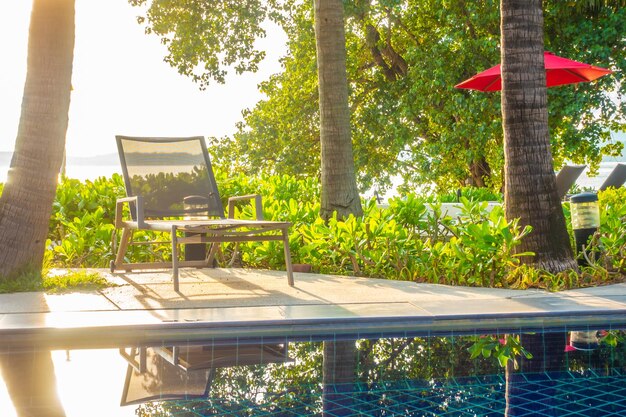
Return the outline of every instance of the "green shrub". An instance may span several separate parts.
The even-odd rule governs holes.
[[[502,201],[503,197],[501,193],[495,192],[491,188],[464,187],[460,189],[460,196],[473,201]],[[458,190],[457,193],[449,193],[438,196],[433,196],[429,197],[429,201],[448,203],[451,202],[457,202],[459,199]]]
[[[381,208],[372,200],[364,201],[364,216],[344,219],[331,218],[327,223],[319,218],[319,185],[316,179],[297,179],[287,176],[274,176],[265,180],[216,172],[216,176],[224,204],[229,196],[259,193],[263,196],[265,219],[292,221],[290,241],[293,262],[311,264],[315,272],[459,285],[526,288],[533,287],[555,289],[603,283],[615,279],[615,273],[625,274],[626,220],[625,190],[612,190],[599,194],[602,213],[602,227],[591,250],[595,263],[578,274],[572,271],[555,275],[518,265],[520,254],[514,254],[514,249],[531,229],[520,229],[516,220],[506,221],[500,206],[489,211],[484,199],[493,199],[481,192],[465,189],[460,202],[461,212],[456,218],[442,215],[441,204],[413,195],[392,199],[387,207]],[[125,194],[122,176],[114,175],[111,179],[100,178],[94,181],[63,180],[59,186],[50,225],[48,256],[52,266],[69,267],[107,267],[113,256],[111,246],[116,199]],[[224,244],[222,261],[228,264],[234,256],[235,250],[245,266],[275,269],[284,268],[284,256],[281,242]],[[132,245],[127,256],[135,261],[168,260],[171,250],[166,238],[147,232],[136,232],[134,238],[143,241],[163,241],[156,245]],[[249,204],[239,203],[236,208],[237,217],[255,218],[254,208]],[[569,217],[569,206],[564,204],[564,213]]]
[[[290,247],[294,262],[311,264],[317,272],[326,273],[463,285],[507,286],[507,269],[516,266],[520,255],[513,255],[513,249],[530,230],[519,231],[516,221],[506,222],[501,207],[488,212],[486,203],[472,202],[462,197],[462,213],[456,220],[442,215],[436,206],[432,213],[426,210],[425,202],[414,196],[409,196],[406,200],[394,199],[386,209],[377,208],[373,200],[365,203],[363,218],[351,216],[344,220],[338,220],[335,216],[326,223],[314,214],[306,217],[312,221],[301,221],[294,226],[290,240]],[[274,242],[253,245],[255,249],[243,250],[243,260],[258,267],[280,268],[284,261],[280,247]],[[297,204],[291,201],[292,213],[302,211],[303,203]]]
[[[592,265],[603,268],[612,273],[622,274],[626,274],[626,188],[623,187],[618,189],[609,189],[599,193],[600,219],[600,226],[599,230],[593,237],[590,243],[589,251],[587,251],[587,259]]]

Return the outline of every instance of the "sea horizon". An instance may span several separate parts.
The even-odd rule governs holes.
[[[77,179],[81,181],[92,181],[101,177],[109,178],[115,173],[122,175],[122,170],[119,163],[113,164],[97,164],[71,163],[77,159],[72,157],[66,166],[66,175],[68,178]],[[601,163],[599,168],[598,175],[593,177],[587,176],[587,171],[583,172],[576,182],[577,186],[582,189],[598,189],[603,182],[613,169],[619,163],[626,164],[626,157],[618,161],[606,161]],[[8,161],[0,161],[0,183],[6,182],[9,166]],[[391,190],[384,197],[390,197],[395,193]]]

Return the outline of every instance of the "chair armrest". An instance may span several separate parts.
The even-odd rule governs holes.
[[[260,194],[256,194],[254,195],[249,195],[229,197],[228,202],[228,218],[234,218],[234,211],[235,201],[250,200],[255,199],[255,204],[256,220],[263,220],[263,215],[262,198]]]
[[[135,203],[135,208],[136,220],[139,228],[141,228],[145,225],[144,221],[143,200],[142,196],[133,196],[129,197],[118,198],[116,201],[115,222],[115,228],[122,228],[123,219],[123,208],[124,204]]]

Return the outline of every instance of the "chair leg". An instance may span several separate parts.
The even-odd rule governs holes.
[[[288,286],[294,286],[294,282],[293,271],[290,252],[289,243],[289,236],[287,231],[283,230],[282,232],[284,247],[285,260],[287,272],[288,282]]]
[[[179,283],[178,268],[179,264],[178,255],[178,248],[177,227],[173,225],[171,230],[172,252],[172,267],[173,281],[174,291],[179,291]]]
[[[122,232],[118,249],[115,260],[114,267],[122,266],[126,252],[134,230],[124,227],[122,230]]]
[[[207,255],[206,260],[206,265],[211,268],[215,266],[217,252],[220,250],[220,243],[218,242],[213,242],[210,247],[210,249]]]
[[[241,261],[241,257],[239,251],[239,242],[235,242],[233,251],[232,256],[230,260],[227,265],[230,268],[240,268],[243,266]]]

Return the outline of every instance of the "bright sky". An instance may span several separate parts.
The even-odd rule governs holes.
[[[74,54],[73,85],[66,148],[69,156],[91,156],[116,152],[114,136],[118,134],[145,136],[184,136],[188,135],[221,136],[234,132],[236,122],[241,120],[241,110],[253,106],[262,96],[257,90],[257,84],[272,74],[280,71],[278,59],[283,49],[275,45],[284,45],[284,36],[276,31],[260,41],[259,47],[267,50],[268,54],[258,73],[231,77],[225,85],[213,85],[203,92],[189,79],[180,75],[163,60],[166,52],[156,35],[144,35],[144,28],[135,22],[140,10],[130,6],[126,0],[76,0],[76,41]],[[26,68],[26,51],[31,0],[2,0],[3,5],[0,17],[0,121],[0,151],[13,151],[19,118]]]

